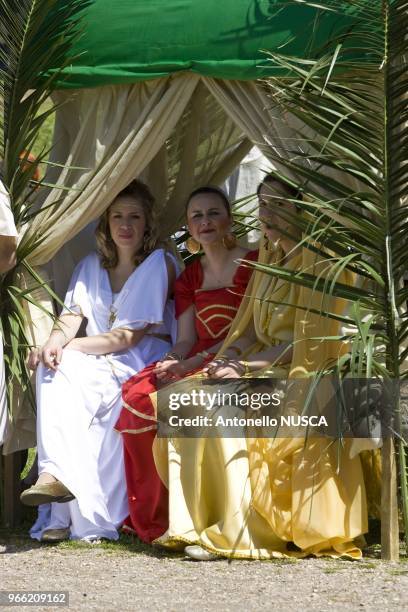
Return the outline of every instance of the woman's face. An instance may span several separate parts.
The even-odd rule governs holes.
[[[199,194],[193,197],[188,204],[187,213],[187,224],[191,236],[205,247],[216,242],[220,242],[230,230],[231,224],[231,219],[221,198],[215,194],[210,193],[208,194]]]
[[[142,248],[144,236],[146,228],[146,219],[142,204],[130,196],[118,196],[110,207],[108,219],[111,236],[118,250],[129,251],[136,254]]]
[[[286,236],[282,233],[282,230],[292,235],[296,235],[299,232],[294,227],[288,218],[279,215],[281,211],[290,215],[295,215],[297,211],[295,204],[287,199],[293,199],[293,195],[284,186],[277,182],[270,182],[262,184],[259,194],[259,215],[262,229],[266,237],[272,242],[278,243],[286,253],[297,243]]]

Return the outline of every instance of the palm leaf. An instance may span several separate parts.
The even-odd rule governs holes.
[[[37,208],[33,205],[37,187],[44,187],[48,184],[43,180],[36,182],[32,180],[41,164],[46,163],[50,147],[41,145],[41,129],[49,121],[56,108],[49,100],[62,69],[72,62],[71,47],[80,33],[80,22],[82,11],[89,4],[89,0],[73,0],[68,3],[61,3],[56,0],[0,0],[0,155],[3,159],[2,166],[2,179],[9,192],[14,216],[19,233],[24,234],[24,224],[30,223],[37,213]],[[25,302],[40,309],[53,319],[53,314],[44,309],[36,296],[36,291],[41,288],[52,298],[57,298],[37,272],[27,264],[26,259],[41,243],[49,229],[45,226],[42,233],[30,239],[22,238],[17,249],[17,268],[0,278],[1,328],[5,346],[6,373],[10,408],[13,413],[14,390],[19,388],[35,408],[29,372],[26,367],[26,357],[30,344],[26,331],[26,321]],[[20,269],[24,270],[29,289],[21,289],[17,281]],[[36,150],[37,158],[28,164],[28,152]]]
[[[269,52],[269,62],[280,69],[281,77],[269,79],[265,84],[270,94],[271,106],[277,106],[282,122],[292,127],[293,136],[285,142],[285,151],[268,151],[269,158],[276,161],[281,169],[277,174],[287,183],[300,189],[303,197],[298,203],[304,215],[292,215],[291,222],[306,237],[303,246],[329,256],[337,271],[328,284],[312,271],[290,272],[276,266],[253,265],[262,271],[323,293],[341,297],[350,303],[348,317],[354,320],[354,329],[349,336],[351,351],[341,361],[341,369],[358,376],[385,376],[397,381],[407,377],[406,360],[408,352],[402,348],[408,333],[406,307],[407,291],[403,284],[408,262],[405,236],[408,225],[408,207],[404,199],[408,182],[408,108],[406,93],[408,89],[407,43],[408,19],[408,0],[318,0],[290,0],[281,5],[304,4],[319,7],[321,17],[329,10],[344,15],[352,11],[356,22],[355,28],[338,34],[327,40],[323,48],[300,58]],[[398,441],[400,493],[408,548],[408,488],[403,439]],[[340,270],[353,270],[358,282],[353,286],[344,286],[339,282]],[[399,430],[399,407],[397,398],[393,414]],[[288,214],[277,208],[276,213],[288,219]],[[313,25],[313,33],[319,26],[318,19]]]

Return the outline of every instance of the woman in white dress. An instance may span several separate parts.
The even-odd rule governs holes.
[[[64,308],[46,344],[30,355],[30,366],[37,367],[37,429],[39,476],[37,483],[21,495],[22,502],[28,505],[51,503],[51,513],[44,508],[31,532],[31,536],[46,542],[61,539],[59,531],[65,529],[72,539],[96,540],[100,538],[118,539],[117,529],[128,515],[128,509],[121,437],[113,428],[121,409],[121,384],[150,363],[161,358],[169,350],[172,319],[171,304],[168,300],[176,274],[176,261],[162,249],[155,249],[157,235],[153,212],[153,199],[146,186],[134,180],[114,201],[101,219],[96,232],[99,253],[92,253],[82,260],[75,270],[66,296]],[[86,337],[75,338],[84,318],[87,322]]]

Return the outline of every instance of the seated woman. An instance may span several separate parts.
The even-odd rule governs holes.
[[[149,367],[129,380],[123,387],[124,407],[116,427],[123,434],[130,517],[125,523],[125,529],[136,532],[140,539],[150,542],[164,533],[168,525],[168,499],[167,490],[158,476],[152,454],[152,446],[156,433],[155,412],[149,396],[157,387],[200,369],[208,362],[218,349],[225,338],[239,306],[251,273],[250,268],[237,264],[236,260],[242,258],[256,260],[257,252],[249,252],[237,245],[235,237],[231,232],[232,219],[229,201],[221,190],[211,187],[204,187],[196,190],[189,196],[186,211],[188,228],[191,236],[188,241],[191,250],[197,253],[201,244],[203,255],[188,266],[175,283],[176,316],[178,320],[177,342],[172,351],[161,361]]]
[[[190,557],[199,560],[210,560],[218,557],[262,559],[285,556],[323,555],[360,557],[361,552],[354,542],[367,528],[364,484],[359,457],[351,459],[346,447],[331,439],[313,438],[185,438],[157,441],[154,450],[157,468],[169,487],[169,529],[157,542],[168,548],[183,548]],[[227,339],[221,349],[222,357],[206,365],[207,373],[214,378],[249,376],[285,379],[289,376],[302,376],[317,369],[339,353],[339,343],[312,340],[322,335],[337,336],[338,322],[319,313],[320,309],[340,313],[345,304],[327,295],[323,301],[321,294],[267,274],[255,271]],[[313,252],[298,246],[299,238],[291,221],[297,213],[294,192],[272,176],[268,176],[260,190],[260,214],[267,240],[260,253],[259,262],[282,265],[291,270],[312,270],[318,274],[327,267],[327,261],[317,260]],[[177,391],[184,392],[181,384]]]
[[[169,333],[172,321],[172,310],[168,298],[171,293],[176,274],[176,262],[162,249],[156,248],[157,236],[153,198],[144,183],[134,180],[116,198],[101,218],[96,231],[98,250],[82,260],[75,270],[66,296],[64,308],[46,344],[30,355],[30,366],[37,369],[37,429],[39,476],[37,483],[22,494],[21,499],[27,506],[52,502],[51,517],[40,518],[31,535],[45,541],[60,539],[59,529],[68,528],[72,539],[95,540],[101,538],[118,539],[117,529],[128,514],[121,436],[113,428],[121,408],[121,384],[133,374],[159,358],[169,349],[171,340]],[[86,337],[75,338],[84,318],[87,322]]]

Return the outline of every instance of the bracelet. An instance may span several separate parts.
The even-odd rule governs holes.
[[[168,352],[162,359],[162,361],[167,360],[165,359],[170,359],[178,361],[182,361],[183,359],[183,357],[175,352],[171,351],[172,352]]]
[[[245,376],[250,374],[251,373],[250,366],[248,361],[242,361],[242,360],[238,362],[244,367],[244,374]]]

